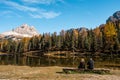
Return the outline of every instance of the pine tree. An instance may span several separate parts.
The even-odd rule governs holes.
[[[96,52],[98,48],[97,39],[94,33],[93,34],[93,50]]]
[[[120,44],[118,38],[115,39],[114,49],[118,55],[118,51],[120,50]]]
[[[61,50],[61,36],[58,36],[58,38],[57,45],[59,50]]]
[[[99,49],[103,49],[103,35],[101,31],[99,39],[100,44],[99,45]]]
[[[53,49],[52,48],[52,41],[50,36],[49,38],[49,50]]]
[[[75,30],[73,30],[71,36],[71,47],[74,51],[75,47]]]
[[[84,41],[84,45],[86,50],[89,50],[90,48],[90,46],[89,41],[87,36]]]

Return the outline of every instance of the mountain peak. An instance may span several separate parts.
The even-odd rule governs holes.
[[[34,26],[29,26],[28,24],[24,24],[10,31],[2,33],[1,35],[4,35],[4,37],[9,37],[11,36],[14,37],[12,36],[17,37],[31,37],[37,35],[39,35],[38,31],[36,30]]]
[[[113,15],[108,18],[106,22],[110,22],[108,21],[112,22],[119,21],[120,19],[120,11],[116,11]]]
[[[12,31],[22,34],[27,34],[33,36],[34,35],[38,35],[39,34],[35,28],[33,27],[35,26],[29,26],[28,24],[24,24],[22,25],[19,27],[18,27]]]

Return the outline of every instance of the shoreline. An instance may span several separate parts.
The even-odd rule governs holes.
[[[120,70],[112,70],[111,68],[111,73],[113,74],[107,74],[103,75],[97,74],[82,74],[76,73],[78,74],[68,74],[62,73],[62,69],[66,67],[53,66],[45,67],[37,67],[21,66],[5,65],[0,65],[0,79],[7,79],[11,80],[16,79],[34,79],[38,80],[37,79],[41,80],[39,79],[43,80],[41,79],[48,80],[120,80]]]

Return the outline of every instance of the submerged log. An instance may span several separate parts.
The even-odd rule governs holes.
[[[94,70],[87,69],[83,69],[71,68],[63,68],[63,72],[70,74],[73,73],[90,73],[103,74],[109,74],[110,72],[110,70],[108,69],[92,69]]]

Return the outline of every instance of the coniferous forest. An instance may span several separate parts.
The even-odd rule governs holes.
[[[27,38],[27,37],[22,39],[22,40],[15,41],[11,40],[1,40],[0,43],[0,51],[10,53],[8,54],[15,53],[22,53],[35,50],[40,50],[45,52],[49,50],[50,51],[73,51],[73,50],[77,51],[81,51],[102,52],[100,51],[105,52],[105,51],[117,53],[120,51],[120,21],[116,21],[118,22],[109,22],[105,24],[101,25],[100,26],[95,28],[96,29],[91,29],[89,30],[85,28],[72,29],[64,31],[63,29],[58,35],[56,32],[52,33],[45,33],[41,35],[37,36],[33,36],[32,38]],[[80,30],[81,29],[83,30]]]
[[[8,59],[8,60],[13,59],[13,62],[15,62],[15,64],[19,63],[19,57],[23,57],[22,58],[27,55],[27,58],[24,59],[26,59],[30,61],[31,61],[31,59],[29,60],[28,58],[28,57],[33,56],[33,57],[38,56],[36,57],[41,57],[46,53],[53,52],[57,51],[56,52],[60,51],[58,52],[66,51],[71,52],[75,52],[79,53],[76,55],[79,55],[83,53],[90,53],[90,55],[94,55],[101,54],[97,56],[104,58],[103,57],[102,55],[106,55],[104,59],[103,60],[108,57],[110,57],[110,59],[108,60],[119,59],[120,57],[120,22],[118,19],[117,21],[111,22],[112,21],[107,21],[106,24],[103,24],[93,29],[81,28],[65,30],[61,30],[61,32],[59,33],[56,32],[52,33],[45,33],[41,34],[38,36],[33,36],[32,38],[28,38],[26,37],[20,40],[18,40],[4,39],[0,41],[0,51],[8,54],[4,56],[6,56],[12,55],[11,56],[11,58],[7,59],[9,58],[7,56],[7,58],[3,56],[3,57],[0,58],[2,60]],[[33,53],[30,51],[38,51],[36,55],[36,53],[37,52]],[[36,58],[38,60],[35,60],[39,63],[40,60]],[[32,55],[28,56],[30,53],[28,52],[31,52],[31,54]],[[23,60],[23,63],[27,64],[25,60],[25,63]],[[80,56],[82,57],[86,56],[85,54],[84,56]],[[33,62],[35,62],[34,59],[33,60],[32,58]],[[56,62],[54,61],[52,60],[52,62]],[[50,64],[49,60],[48,63]],[[94,56],[89,56],[92,57]]]

